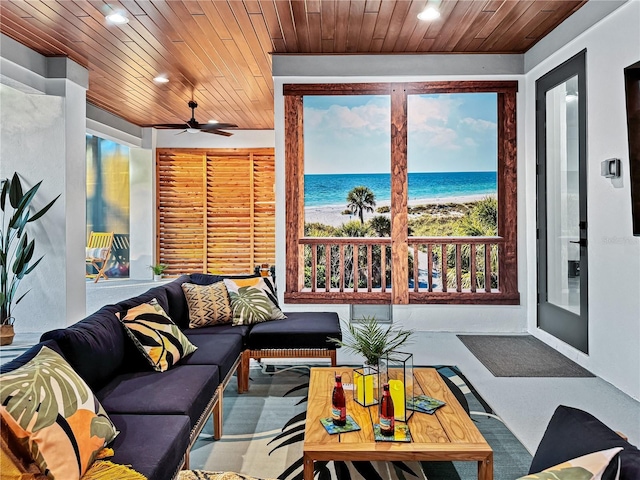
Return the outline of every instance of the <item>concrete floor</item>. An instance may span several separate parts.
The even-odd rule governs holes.
[[[457,365],[477,390],[530,452],[534,453],[555,408],[561,403],[588,411],[615,430],[623,432],[633,444],[640,445],[640,403],[600,378],[504,378],[494,377],[469,351],[456,336],[456,332],[437,333],[431,332],[416,332],[413,343],[404,349],[414,354],[414,365],[446,364]],[[112,279],[95,284],[87,282],[87,314],[91,313],[108,303],[112,303],[141,294],[160,282]],[[16,338],[16,345],[12,350],[18,354],[25,347],[39,339],[35,335],[28,338]],[[358,364],[363,360],[338,350],[338,362],[342,364]],[[5,350],[2,356],[6,357],[9,351]]]

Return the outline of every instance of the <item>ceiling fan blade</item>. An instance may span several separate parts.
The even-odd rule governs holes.
[[[174,135],[179,135],[187,132],[186,128],[185,130],[183,130],[179,132],[178,132]]]
[[[237,128],[237,125],[229,123],[216,123],[214,124],[200,124],[199,127],[203,130],[205,131],[210,130],[216,130],[232,128]]]
[[[227,132],[225,132],[221,130],[202,130],[203,132],[220,135],[228,137],[232,136],[234,134]]]

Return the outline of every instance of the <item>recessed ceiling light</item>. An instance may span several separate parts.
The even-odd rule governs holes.
[[[166,76],[162,75],[159,75],[152,80],[157,83],[168,83],[169,81],[169,80]]]
[[[210,124],[215,124],[220,123],[216,120],[212,119],[207,122]]]
[[[129,22],[129,19],[123,12],[117,11],[112,12],[112,13],[105,16],[106,20],[110,23],[118,25],[125,24]]]
[[[434,20],[440,17],[440,13],[436,8],[432,6],[428,6],[421,12],[416,16],[421,20]]]

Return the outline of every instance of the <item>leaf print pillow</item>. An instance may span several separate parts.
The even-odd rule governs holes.
[[[229,293],[233,315],[233,325],[247,325],[264,322],[270,320],[277,320],[286,318],[278,306],[273,285],[262,277],[254,277],[245,279],[223,279]]]
[[[194,352],[197,348],[188,339],[165,312],[154,297],[149,303],[139,305],[117,314],[127,333],[138,349],[145,357],[155,371],[164,372],[173,366],[182,358]]]
[[[98,451],[114,439],[118,432],[101,405],[85,382],[60,355],[47,347],[42,347],[38,353],[24,365],[10,372],[0,375],[0,414],[11,432],[31,455],[43,473],[51,479],[70,480],[79,480],[92,464]]]

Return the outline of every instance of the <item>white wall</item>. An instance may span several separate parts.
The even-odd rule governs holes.
[[[57,165],[64,154],[64,98],[35,94],[28,94],[0,84],[0,178],[9,178],[17,171],[25,191],[42,180],[42,184],[34,201],[35,208],[41,208],[62,192],[59,175],[60,169],[45,170],[44,165]],[[65,326],[64,318],[58,312],[64,312],[65,290],[60,288],[63,282],[53,280],[65,278],[65,268],[64,245],[59,243],[65,239],[64,198],[60,198],[44,217],[29,225],[28,235],[37,241],[34,258],[44,257],[38,267],[22,280],[16,298],[31,289],[25,298],[12,308],[16,333],[42,331]]]
[[[351,56],[341,65],[345,73],[341,76],[286,76],[274,77],[276,149],[276,259],[277,277],[284,280],[286,267],[285,246],[286,231],[285,216],[285,193],[287,186],[285,175],[284,104],[283,85],[301,83],[393,82],[460,80],[523,80],[521,59],[506,58],[501,68],[495,56],[488,56],[492,65],[500,70],[517,72],[512,74],[488,75],[483,55],[479,55],[472,58],[451,56],[439,57],[437,69],[433,64],[433,56],[413,56],[410,68],[403,57],[371,55],[363,58]],[[525,332],[527,327],[527,293],[531,280],[535,281],[526,267],[526,218],[524,209],[518,209],[518,277],[521,305],[511,306],[419,305],[397,305],[393,307],[393,321],[406,327],[421,331],[485,332]],[[286,304],[285,308],[290,311],[311,310],[336,311],[345,322],[349,317],[349,305],[314,305]],[[520,92],[517,97],[518,149],[524,148],[524,95]],[[274,56],[274,72],[286,73],[296,69],[295,60],[305,61],[299,57],[279,58]],[[339,62],[332,56],[313,56],[313,69],[322,71],[326,63],[327,71],[335,72]],[[400,75],[408,68],[412,71],[442,71],[440,75]],[[518,175],[518,205],[524,205],[524,184]],[[390,72],[386,75],[352,76],[351,72],[363,73],[363,71],[380,72]],[[525,170],[524,156],[518,155],[518,171]],[[287,64],[283,65],[282,61],[293,63],[293,69]],[[453,74],[463,70],[467,75]]]
[[[588,207],[589,317],[589,355],[585,355],[537,328],[536,323],[535,281],[530,282],[526,295],[529,299],[528,318],[528,331],[636,399],[640,399],[640,238],[632,236],[631,201],[623,69],[640,60],[640,0],[633,0],[627,3],[527,72],[525,85],[526,101],[525,109],[526,137],[524,148],[518,150],[524,158],[524,168],[518,172],[526,181],[526,216],[531,219],[528,225],[526,245],[535,245],[536,182],[535,175],[536,152],[535,109],[535,80],[586,48],[587,117]],[[600,161],[612,157],[620,158],[622,162],[622,177],[613,181],[600,176]],[[527,251],[525,269],[535,273],[536,263],[535,248]]]

